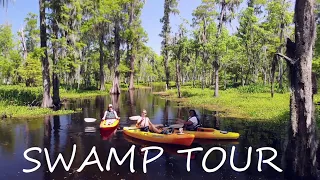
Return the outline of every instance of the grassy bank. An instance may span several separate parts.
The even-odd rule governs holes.
[[[13,118],[36,117],[48,115],[53,115],[68,114],[76,112],[75,111],[69,110],[64,110],[54,111],[51,109],[37,107],[36,105],[40,106],[39,105],[42,99],[42,87],[28,87],[16,85],[12,86],[1,85],[0,88],[0,118],[7,116],[8,118],[13,117]],[[99,95],[108,95],[110,89],[112,85],[110,84],[106,84],[106,91],[94,90],[80,90],[72,89],[68,90],[64,88],[60,88],[60,97],[62,100],[67,99],[71,99],[93,97]],[[150,88],[142,84],[134,86],[138,89],[145,88]],[[122,83],[121,90],[128,90],[128,87]]]
[[[71,110],[65,110],[53,111],[52,109],[36,107],[21,106],[15,105],[7,105],[2,102],[0,104],[0,112],[1,118],[4,118],[5,116],[10,119],[11,118],[26,118],[30,117],[30,118],[46,116],[47,115],[58,115],[75,113],[75,111]]]
[[[269,93],[264,92],[260,93],[246,93],[239,89],[231,89],[218,92],[220,93],[218,98],[213,97],[214,91],[210,89],[205,89],[203,90],[199,88],[182,87],[181,92],[183,98],[178,98],[176,89],[165,91],[167,92],[154,93],[161,96],[165,96],[170,99],[176,101],[181,101],[184,105],[194,107],[203,107],[210,110],[217,111],[222,111],[221,116],[230,117],[250,119],[267,120],[278,120],[281,116],[281,118],[288,117],[289,107],[289,93],[280,94],[275,94],[274,98],[271,98]]]
[[[106,89],[105,91],[95,90],[77,90],[75,89],[71,90],[61,89],[60,91],[60,95],[61,99],[68,99],[83,98],[96,96],[101,95],[108,95],[110,90],[112,86],[112,84],[106,84]],[[152,88],[140,83],[139,85],[135,85],[135,89],[141,89]],[[121,85],[121,90],[125,90],[126,92],[129,88],[128,89],[127,85]]]
[[[5,102],[9,105],[18,105],[25,106],[29,105],[33,102],[38,102],[42,100],[42,91],[43,93],[42,87],[26,87],[17,85],[9,86],[2,85],[1,87],[0,85],[0,102]],[[61,88],[60,91],[60,98],[63,99],[67,99],[82,98],[100,95],[104,95],[109,94],[109,89],[111,89],[112,84],[106,84],[106,89],[105,91],[101,91],[96,89],[89,90],[75,89],[69,89]],[[147,88],[151,88],[141,84],[137,85],[135,85],[135,88],[138,89]],[[121,86],[121,90],[128,90],[128,87],[126,85],[122,84]]]

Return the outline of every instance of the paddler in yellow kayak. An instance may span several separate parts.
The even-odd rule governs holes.
[[[120,119],[117,114],[115,110],[113,110],[113,108],[112,104],[109,104],[108,109],[109,110],[106,110],[102,119],[104,122],[105,120],[105,123],[109,125],[113,123],[118,119]]]
[[[195,110],[189,110],[189,117],[187,121],[183,120],[179,118],[178,118],[176,122],[180,124],[184,124],[183,128],[188,131],[196,131],[199,126],[200,128],[200,122],[198,118]]]
[[[162,130],[158,129],[152,124],[150,120],[147,116],[147,111],[144,109],[141,114],[141,116],[138,120],[136,124],[136,127],[140,128],[141,131],[150,132],[148,131],[155,133],[164,134],[168,134],[171,132],[168,130]]]

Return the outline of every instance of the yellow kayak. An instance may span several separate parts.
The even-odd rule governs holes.
[[[168,144],[160,144],[162,145],[157,145],[160,146],[162,149],[163,147],[164,152],[169,153],[169,154],[178,156],[185,157],[187,158],[187,154],[183,153],[181,154],[176,152],[179,150],[181,150],[181,147],[179,146],[175,146]],[[130,137],[131,136],[123,135],[124,139],[133,144],[145,147],[148,146],[154,146],[155,144],[155,143],[142,140]],[[195,158],[195,154],[193,153],[191,153],[191,159],[193,159]]]
[[[235,140],[239,138],[240,134],[235,132],[231,132],[223,131],[212,128],[202,128],[200,127],[196,130],[198,131],[188,131],[184,130],[183,132],[187,134],[191,134],[195,135],[195,138],[198,139],[213,139],[230,140]],[[177,130],[175,130],[175,132],[180,132]]]
[[[158,143],[169,144],[174,144],[179,145],[190,146],[191,145],[193,141],[195,136],[192,134],[186,134],[188,133],[180,134],[176,133],[172,134],[161,134],[149,132],[140,131],[140,129],[129,127],[124,127],[123,130],[124,134],[125,134],[131,137],[142,140],[147,141]]]
[[[101,121],[100,126],[101,129],[106,130],[113,129],[118,126],[119,122],[119,121],[117,118],[113,123],[109,124],[111,123],[107,123],[107,121]]]

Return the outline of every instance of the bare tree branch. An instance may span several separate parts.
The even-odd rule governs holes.
[[[283,58],[288,62],[293,65],[294,64],[298,61],[296,60],[294,60],[280,53],[277,53],[275,54]]]

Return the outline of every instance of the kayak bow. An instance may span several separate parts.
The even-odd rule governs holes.
[[[101,121],[100,126],[101,129],[106,130],[112,129],[118,126],[119,122],[119,121],[117,118],[113,123],[109,124],[108,125],[107,121]]]

